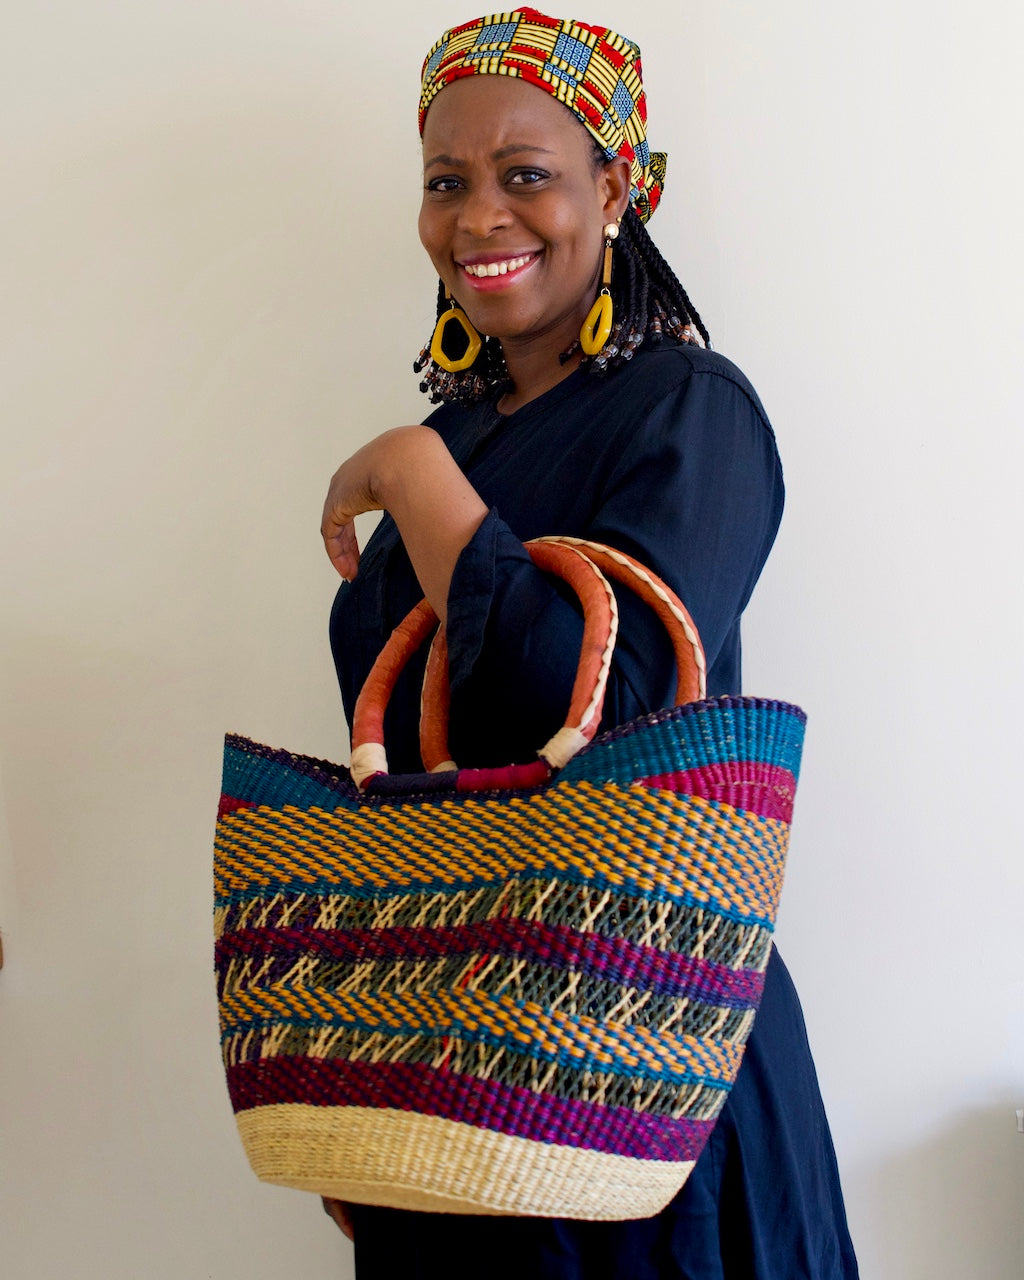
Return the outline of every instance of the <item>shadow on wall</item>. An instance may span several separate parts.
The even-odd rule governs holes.
[[[864,1196],[864,1203],[872,1203],[876,1239],[886,1255],[878,1258],[860,1257],[864,1275],[878,1280],[1018,1280],[1024,1275],[1024,1135],[1016,1130],[1015,1106],[1021,1099],[968,1112],[956,1125],[930,1142],[903,1154],[878,1170]]]

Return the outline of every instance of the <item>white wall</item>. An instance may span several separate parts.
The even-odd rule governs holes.
[[[2,458],[0,620],[0,918],[8,964],[0,974],[0,1255],[9,1280],[168,1280],[350,1275],[350,1253],[310,1197],[257,1185],[240,1154],[220,1073],[211,977],[208,864],[223,729],[317,753],[344,756],[344,733],[325,637],[335,578],[318,545],[319,507],[329,472],[364,437],[425,412],[409,366],[430,325],[433,281],[417,243],[416,73],[438,30],[471,10],[394,0],[361,7],[316,0],[57,0],[7,9],[0,59]],[[803,994],[865,1276],[875,1280],[1017,1279],[1024,1270],[1024,1146],[1012,1112],[1024,1103],[1024,1009],[1017,723],[1021,713],[1021,365],[1020,8],[998,0],[835,3],[656,0],[585,16],[620,23],[644,46],[654,144],[670,150],[669,185],[653,229],[725,351],[752,375],[778,428],[791,495],[781,538],[749,617],[747,688],[800,701],[812,716],[780,941]]]

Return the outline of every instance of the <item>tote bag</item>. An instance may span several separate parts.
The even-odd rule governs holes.
[[[223,1059],[238,1128],[253,1170],[264,1180],[344,1200],[424,1210],[609,1219],[641,1218],[659,1211],[682,1186],[705,1143],[737,1074],[761,994],[782,881],[806,717],[792,704],[749,697],[704,698],[704,657],[692,621],[671,589],[631,558],[601,545],[557,537],[527,544],[537,565],[565,579],[582,600],[586,625],[568,721],[531,763],[500,769],[458,768],[448,757],[444,636],[436,638],[426,667],[421,734],[424,774],[390,776],[382,736],[384,709],[400,669],[437,622],[425,601],[396,629],[366,683],[354,715],[352,761],[349,768],[227,736],[215,851],[216,960]],[[632,588],[656,610],[672,636],[679,672],[677,704],[595,736],[615,638],[618,613],[608,576]]]

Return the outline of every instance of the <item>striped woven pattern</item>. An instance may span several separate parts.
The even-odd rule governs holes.
[[[257,1174],[272,1181],[349,1199],[415,1208],[605,1218],[647,1217],[668,1202],[696,1161],[736,1074],[761,992],[781,886],[804,729],[804,713],[785,703],[726,697],[693,703],[634,721],[590,743],[545,785],[513,792],[459,790],[458,773],[376,778],[361,792],[342,767],[228,737],[215,853],[216,951],[224,1064],[239,1128]]]
[[[423,64],[419,117],[421,136],[428,108],[439,91],[459,78],[480,74],[501,75],[524,80],[546,91],[573,112],[610,158],[620,155],[631,161],[631,202],[642,220],[647,222],[661,198],[667,163],[666,153],[650,151],[646,134],[647,114],[640,50],[633,41],[605,27],[551,17],[529,7],[472,20],[445,32],[431,48]]]

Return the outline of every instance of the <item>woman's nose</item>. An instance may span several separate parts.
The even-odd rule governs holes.
[[[465,192],[460,203],[459,218],[460,229],[478,238],[483,238],[508,225],[510,220],[510,212],[503,192],[497,184],[476,184]]]

